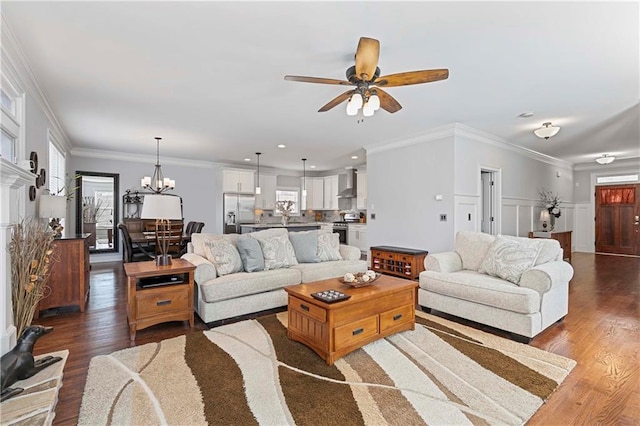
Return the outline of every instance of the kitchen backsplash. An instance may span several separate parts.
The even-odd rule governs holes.
[[[303,212],[303,216],[291,216],[290,222],[293,223],[322,222],[334,222],[342,220],[342,216],[340,215],[340,211],[320,211],[308,210]],[[273,214],[273,211],[269,210],[264,210],[256,209],[256,223],[281,223],[281,216],[277,216]],[[354,212],[357,214],[363,213],[366,218],[366,210],[358,210]]]

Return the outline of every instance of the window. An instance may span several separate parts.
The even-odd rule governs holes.
[[[615,183],[624,182],[637,182],[639,178],[639,174],[633,174],[631,175],[621,175],[615,176],[597,177],[596,180],[597,184]]]
[[[22,115],[23,98],[9,81],[6,76],[2,73],[0,91],[0,127],[1,133],[0,152],[0,156],[11,162],[15,163],[22,158],[23,153],[20,144],[23,139],[21,137],[22,131],[21,127],[22,121]]]
[[[59,150],[53,142],[51,135],[50,136],[48,147],[49,160],[48,175],[48,188],[51,194],[58,195],[66,195],[68,188],[65,187],[66,167],[64,154]]]
[[[299,200],[299,189],[289,188],[291,189],[284,189],[276,190],[276,203],[280,201],[291,201],[292,203],[291,215],[300,215]],[[273,212],[277,215],[281,215],[281,212],[277,209]]]

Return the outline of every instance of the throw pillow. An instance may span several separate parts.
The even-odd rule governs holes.
[[[264,270],[265,266],[263,254],[260,244],[257,240],[246,235],[239,235],[237,242],[237,246],[239,254],[246,272],[256,272]]]
[[[221,238],[221,239],[206,241],[204,245],[206,257],[216,268],[218,275],[221,276],[242,271],[243,269],[243,264],[237,249],[227,238]]]
[[[276,236],[269,238],[258,240],[261,247],[264,258],[265,270],[269,270],[289,267],[298,264],[293,247],[287,234],[279,236]]]
[[[507,237],[498,235],[488,251],[478,270],[480,273],[484,273],[502,278],[515,284],[519,283],[522,274],[533,266],[539,254],[540,248],[539,244],[533,240],[522,238]]]
[[[311,231],[293,232],[289,232],[289,240],[291,241],[295,254],[296,259],[300,263],[316,263],[321,261],[318,255],[318,233],[315,229]]]
[[[326,233],[318,235],[318,255],[321,262],[329,261],[342,260],[339,249],[340,242],[339,241],[339,234],[335,233]]]

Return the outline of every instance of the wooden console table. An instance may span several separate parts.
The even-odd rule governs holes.
[[[549,232],[537,231],[535,232],[529,232],[529,238],[549,238],[557,240],[563,250],[563,259],[568,259],[571,264],[572,248],[572,231],[565,231],[557,232],[553,231]]]
[[[392,275],[413,280],[419,277],[420,272],[424,271],[424,260],[429,251],[398,247],[386,246],[376,246],[370,248],[371,252],[371,270],[385,274]]]
[[[183,321],[188,320],[190,327],[194,327],[194,274],[195,266],[186,260],[180,259],[173,259],[171,265],[157,266],[154,261],[127,263],[123,265],[127,276],[127,296],[128,302],[127,309],[130,334],[130,340],[135,340],[137,330],[143,329],[156,324],[171,321]],[[160,278],[181,275],[186,276],[182,282],[175,284],[168,283],[163,285],[159,279],[159,285],[142,288],[139,281],[140,279],[156,277]]]
[[[39,317],[40,311],[51,308],[69,306],[79,306],[80,312],[84,312],[90,288],[89,234],[78,234],[76,235],[65,235],[54,240],[51,271],[48,285],[51,289],[51,293],[40,301],[34,315],[35,320]]]

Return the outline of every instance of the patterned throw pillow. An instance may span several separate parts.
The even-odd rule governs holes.
[[[327,233],[323,234],[318,234],[318,255],[321,262],[330,261],[342,260],[339,249],[340,242],[339,241],[339,234],[335,233]]]
[[[205,241],[204,248],[206,257],[216,268],[218,275],[221,276],[242,271],[243,269],[243,264],[237,249],[229,240],[225,238],[214,240]]]
[[[270,270],[289,267],[298,264],[293,247],[287,234],[279,236],[276,236],[269,238],[258,240],[262,249],[263,255],[264,256],[265,270]]]
[[[530,240],[522,238],[515,238],[498,235],[496,239],[489,249],[479,268],[478,272],[502,278],[518,285],[522,274],[533,266],[539,254],[540,246],[535,240]]]

